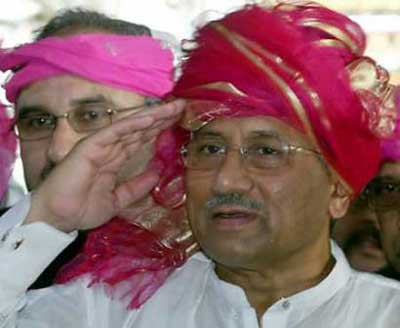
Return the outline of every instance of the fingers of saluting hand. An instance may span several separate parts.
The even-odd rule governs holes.
[[[114,190],[115,202],[115,208],[118,210],[123,209],[135,202],[141,199],[145,196],[155,187],[159,180],[159,176],[155,172],[147,171],[142,174],[126,181],[120,185]]]
[[[159,134],[163,130],[169,127],[179,119],[184,106],[184,101],[178,100],[167,104],[165,104],[141,113],[128,116],[114,123],[110,126],[98,132],[90,137],[94,143],[100,146],[106,146],[123,140],[129,144],[141,140],[147,140]]]
[[[133,114],[130,116],[141,117],[149,116],[154,117],[155,121],[162,120],[174,117],[181,114],[183,110],[185,105],[185,101],[180,99],[179,99],[166,103],[141,111],[138,113]]]

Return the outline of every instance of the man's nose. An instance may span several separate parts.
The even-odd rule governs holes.
[[[68,123],[66,119],[59,119],[51,137],[51,141],[48,150],[48,158],[53,162],[57,164],[63,160],[69,153],[77,143],[83,136],[73,130],[71,126]]]
[[[250,191],[254,185],[254,181],[251,175],[245,167],[246,165],[241,157],[240,153],[236,150],[232,150],[226,154],[226,156],[218,169],[216,174],[216,178],[214,186],[214,192],[223,194],[229,192],[235,192],[242,193]]]

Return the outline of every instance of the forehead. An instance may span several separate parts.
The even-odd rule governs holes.
[[[400,161],[396,162],[388,162],[384,164],[383,165],[379,173],[379,176],[392,176],[396,178],[400,179]]]
[[[200,137],[204,135],[213,135],[222,137],[226,139],[238,140],[254,136],[263,135],[272,135],[288,142],[295,142],[300,145],[309,145],[310,143],[308,139],[304,134],[293,128],[289,125],[279,120],[272,117],[262,116],[255,116],[257,117],[234,118],[219,118],[214,120],[195,133]]]
[[[141,101],[144,97],[136,93],[121,90],[90,81],[71,75],[62,75],[33,83],[21,92],[17,100],[17,110],[22,107],[27,106],[42,106],[49,110],[56,108],[69,107],[75,101],[103,96],[106,99],[134,103]]]

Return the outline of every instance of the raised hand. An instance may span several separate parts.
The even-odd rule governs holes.
[[[170,126],[179,119],[184,106],[183,101],[178,100],[171,103],[159,106],[152,109],[128,116],[86,138],[79,142],[63,161],[59,164],[32,195],[32,202],[30,211],[24,224],[40,221],[50,224],[62,231],[69,232],[78,229],[91,229],[103,224],[124,208],[147,195],[150,190],[158,183],[157,173],[148,171],[126,182],[118,182],[118,174],[124,164],[128,159],[139,155],[144,144],[152,140],[163,130]]]

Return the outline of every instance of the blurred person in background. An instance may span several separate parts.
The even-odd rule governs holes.
[[[383,268],[386,264],[386,259],[382,247],[379,232],[379,226],[376,213],[370,206],[367,195],[363,192],[357,199],[352,202],[347,213],[343,218],[338,220],[334,223],[332,237],[342,248],[351,266],[357,270],[369,272],[375,272]]]
[[[375,211],[379,222],[381,239],[382,246],[386,256],[388,264],[379,273],[394,279],[400,280],[400,120],[398,120],[396,133],[394,138],[383,143],[383,159],[384,163],[377,178],[370,183],[370,191],[369,195],[372,207]]]

